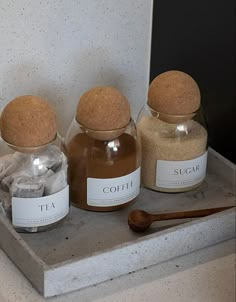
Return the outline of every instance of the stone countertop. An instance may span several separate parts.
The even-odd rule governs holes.
[[[41,302],[45,301],[54,302],[106,302],[111,301],[115,302],[119,301],[126,302],[148,302],[160,301],[167,302],[187,302],[191,301],[202,302],[235,302],[235,240],[232,239],[204,249],[171,260],[121,277],[104,283],[60,296],[46,299],[39,295],[36,291],[15,266],[8,258],[2,250],[0,250],[0,302]]]

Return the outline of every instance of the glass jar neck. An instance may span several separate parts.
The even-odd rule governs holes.
[[[45,144],[40,145],[36,146],[18,146],[10,143],[3,139],[0,134],[0,139],[10,148],[16,151],[23,153],[34,153],[42,150],[56,141],[59,135],[57,133],[54,139],[51,141]]]
[[[188,120],[192,119],[201,111],[201,107],[200,107],[194,112],[186,114],[170,114],[157,111],[153,109],[147,104],[147,106],[152,116],[163,121],[167,123],[174,124],[180,124]]]
[[[77,119],[75,117],[75,121],[78,127],[80,128],[82,132],[95,139],[104,141],[109,140],[115,139],[116,138],[123,134],[127,129],[133,122],[133,121],[131,118],[128,124],[121,128],[114,129],[108,130],[104,130],[92,129],[85,126],[79,123]]]
[[[148,108],[152,114],[153,116],[160,117],[173,118],[171,117],[179,118],[190,119],[194,116],[199,112],[200,112],[201,108],[200,106],[196,111],[195,111],[191,113],[185,114],[171,114],[163,112],[157,111],[153,109],[147,104],[146,104]]]

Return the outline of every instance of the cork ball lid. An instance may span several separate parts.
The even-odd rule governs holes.
[[[2,113],[0,121],[1,135],[6,142],[15,146],[24,147],[32,147],[44,145],[50,142],[55,138],[57,129],[56,124],[56,116],[51,106],[44,100],[36,96],[29,95],[25,96],[21,96],[16,98],[7,104]]]
[[[130,107],[128,101],[125,96],[121,94],[118,90],[112,87],[106,86],[93,87],[82,95],[78,104],[76,117],[78,122],[85,127],[96,130],[100,130],[104,131],[118,129],[124,127],[129,123],[130,117]]]
[[[173,70],[162,73],[158,76],[151,82],[148,93],[148,105],[154,110],[163,113],[173,115],[183,115],[192,113],[199,109],[200,105],[200,99],[201,99],[199,87],[192,77],[185,73],[177,70]]]

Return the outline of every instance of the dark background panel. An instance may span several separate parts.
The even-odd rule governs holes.
[[[236,163],[236,72],[235,57],[236,53],[235,40],[235,0],[200,0],[196,1],[182,0],[154,0],[153,26],[150,81],[159,74],[165,71],[174,69],[184,71],[193,77],[200,87],[202,98],[202,106],[205,113],[208,125],[209,139],[210,146],[230,160]]]

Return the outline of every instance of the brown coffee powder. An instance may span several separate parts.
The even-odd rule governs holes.
[[[115,210],[125,206],[123,205],[125,204],[107,207],[91,206],[87,204],[87,178],[97,178],[102,179],[115,178],[127,175],[135,171],[140,165],[140,151],[138,146],[134,137],[126,133],[111,141],[105,141],[97,140],[84,133],[79,133],[71,139],[67,146],[67,152],[69,168],[68,173],[70,188],[70,200],[74,206],[89,210],[98,211],[106,211]],[[126,205],[131,203],[135,200],[131,200]]]

